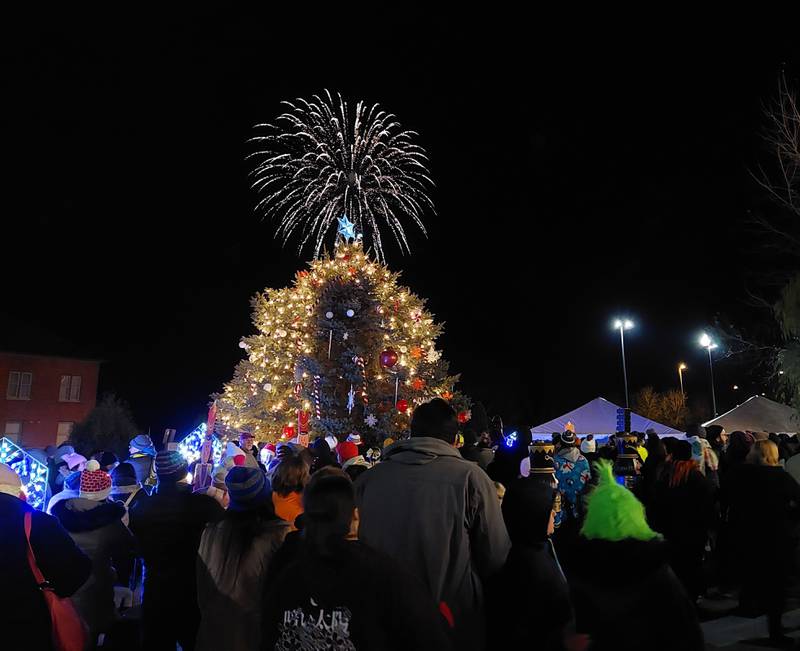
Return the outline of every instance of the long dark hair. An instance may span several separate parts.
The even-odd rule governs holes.
[[[306,487],[303,495],[304,511],[304,524],[303,533],[306,550],[310,555],[325,558],[336,558],[343,548],[350,530],[355,504],[355,497],[352,483],[349,478],[342,470],[325,469],[329,472],[314,475]]]

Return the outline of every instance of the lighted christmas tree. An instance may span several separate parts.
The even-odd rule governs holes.
[[[216,398],[221,422],[227,429],[252,431],[261,441],[313,433],[341,438],[355,431],[375,441],[406,434],[413,406],[437,396],[451,402],[463,421],[469,418],[466,398],[453,390],[457,377],[449,375],[448,366],[435,344],[443,329],[425,309],[424,301],[398,283],[399,276],[383,264],[381,227],[408,251],[401,216],[407,216],[422,229],[421,212],[433,206],[424,189],[430,184],[424,150],[413,143],[414,133],[402,130],[392,114],[358,103],[352,115],[345,102],[330,95],[288,103],[289,111],[279,117],[280,126],[262,125],[267,134],[253,139],[260,147],[253,186],[264,196],[258,206],[279,223],[278,232],[286,237],[299,233],[303,236],[300,248],[312,241],[316,257],[307,270],[299,271],[291,287],[266,290],[253,299],[253,322],[257,332],[239,342],[248,356],[238,364],[232,380]],[[333,253],[324,253],[326,239],[336,230]]]

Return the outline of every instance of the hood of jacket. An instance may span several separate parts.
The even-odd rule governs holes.
[[[582,455],[578,447],[571,446],[569,447],[565,447],[559,450],[556,456],[563,458],[573,463],[575,463]]]
[[[120,503],[112,501],[95,501],[79,497],[65,499],[53,505],[52,514],[57,517],[66,530],[73,533],[91,531],[101,528],[121,519],[126,513],[125,507]]]
[[[459,450],[442,440],[431,437],[413,437],[408,439],[397,441],[385,450],[382,461],[399,463],[409,465],[423,465],[431,462],[441,457],[451,457],[456,459],[463,460]]]

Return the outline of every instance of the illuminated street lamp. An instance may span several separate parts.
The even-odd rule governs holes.
[[[713,341],[708,334],[703,332],[699,340],[699,344],[707,350],[709,361],[710,378],[713,413],[714,418],[717,416],[717,412],[715,395],[714,378],[713,372],[712,349],[717,348],[717,344],[713,342]]]
[[[685,363],[681,362],[678,367],[678,373],[679,377],[680,389],[683,401],[685,402],[685,394],[684,389],[683,378],[682,373],[688,368]]]
[[[624,331],[634,328],[634,323],[628,319],[616,319],[614,322],[614,328],[619,330],[620,334],[621,348],[625,396],[625,407],[629,409],[628,383],[626,364],[624,342]]]

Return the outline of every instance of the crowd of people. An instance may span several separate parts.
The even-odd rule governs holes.
[[[68,446],[47,451],[52,494],[45,513],[29,507],[17,473],[0,463],[0,566],[2,573],[3,650],[54,649],[54,610],[43,597],[43,590],[71,600],[74,615],[82,622],[86,648],[231,651],[251,649],[537,649],[548,650],[703,649],[697,609],[710,590],[738,595],[741,614],[767,613],[771,641],[788,642],[780,625],[787,584],[793,574],[797,522],[800,517],[800,457],[795,437],[700,428],[684,440],[650,433],[599,440],[567,429],[542,442],[493,431],[480,404],[465,425],[445,401],[437,399],[415,408],[409,437],[370,445],[354,432],[345,440],[317,437],[307,448],[287,442],[259,447],[249,432],[230,442],[207,487],[194,490],[186,460],[175,449],[156,450],[148,436],[133,438],[126,461],[101,449],[87,459]],[[754,554],[766,544],[783,571],[765,571]]]

